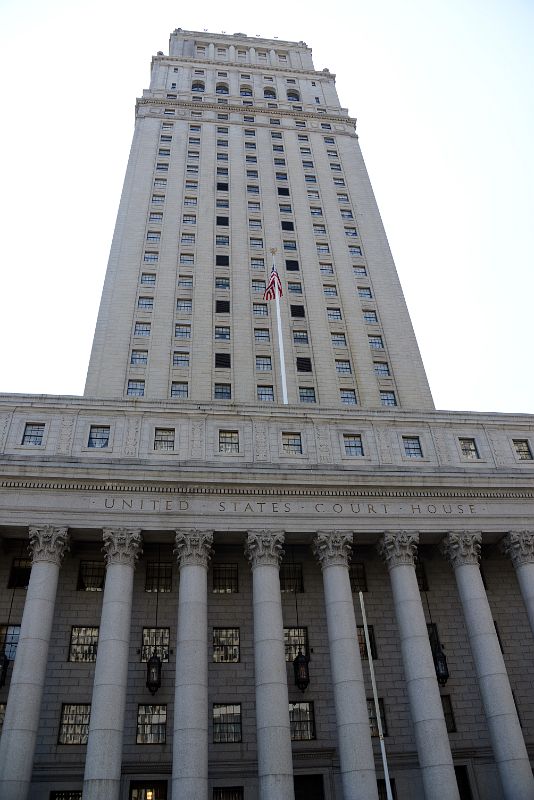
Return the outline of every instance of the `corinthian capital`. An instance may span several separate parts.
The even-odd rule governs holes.
[[[479,565],[481,550],[481,544],[482,536],[480,532],[459,531],[461,532],[449,532],[441,543],[440,549],[454,569],[464,565]]]
[[[60,566],[64,553],[68,551],[69,547],[68,527],[57,527],[50,525],[42,526],[29,528],[30,549],[32,556],[32,563],[43,562],[48,562]]]
[[[321,565],[322,570],[333,565],[348,566],[348,562],[352,548],[353,536],[352,532],[346,532],[338,530],[332,530],[330,531],[318,531],[312,543],[312,549],[315,556]]]
[[[207,567],[209,559],[212,553],[213,537],[213,532],[192,529],[190,530],[180,530],[176,531],[174,553],[180,568],[191,565]]]
[[[406,531],[393,532],[387,531],[382,535],[377,544],[377,549],[379,554],[383,559],[389,569],[401,565],[407,565],[414,566],[417,556],[417,549],[419,541],[419,533]]]
[[[142,551],[142,538],[140,529],[125,528],[107,528],[103,530],[103,549],[107,566],[114,564],[122,564],[134,567],[137,560]]]
[[[245,548],[245,554],[250,562],[252,570],[259,566],[275,566],[278,568],[281,560],[284,554],[282,547],[284,542],[284,532],[276,530],[257,530],[248,532]]]
[[[512,560],[513,564],[516,569],[520,566],[534,563],[534,531],[521,531],[515,532],[511,531],[505,536],[501,543],[502,552]]]

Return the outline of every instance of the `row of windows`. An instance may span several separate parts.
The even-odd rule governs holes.
[[[171,399],[189,399],[189,384],[185,381],[171,381],[170,395]],[[273,385],[257,384],[256,389],[256,398],[258,402],[275,402],[275,393]],[[232,399],[232,385],[228,383],[215,383],[213,390],[213,399],[227,401]],[[129,379],[127,386],[127,396],[134,397],[143,397],[145,392],[145,380]],[[313,403],[317,401],[314,387],[298,387],[299,397],[299,402]],[[339,389],[341,403],[347,405],[357,405],[357,398],[355,389]],[[381,400],[383,405],[397,405],[394,392],[381,392]]]
[[[191,92],[203,94],[206,89],[205,81],[196,78],[192,83],[191,88]],[[300,102],[301,99],[300,92],[295,89],[288,88],[286,92],[286,98],[288,102]],[[225,82],[217,82],[215,88],[215,93],[219,95],[229,95],[230,91],[229,84]],[[267,86],[263,88],[263,99],[274,100],[278,99],[276,91],[273,86]],[[239,88],[239,95],[242,97],[253,97],[253,87],[249,84],[241,84]]]

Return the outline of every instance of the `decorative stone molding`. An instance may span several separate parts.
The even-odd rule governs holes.
[[[459,531],[461,532],[449,532],[441,543],[440,547],[441,551],[454,569],[464,565],[479,565],[481,549],[482,534],[479,532]]]
[[[510,558],[513,564],[515,569],[525,564],[534,564],[534,531],[511,531],[505,536],[501,542],[501,551]]]
[[[40,527],[29,527],[29,534],[30,543],[29,547],[32,557],[32,563],[43,562],[48,562],[60,566],[64,555],[69,549],[68,527],[57,527],[50,525],[45,525]]]
[[[284,554],[282,547],[284,542],[284,532],[279,530],[256,530],[248,532],[245,548],[245,554],[253,569],[259,566],[274,566],[279,567],[282,558]]]
[[[330,531],[318,531],[312,543],[312,549],[323,570],[330,566],[337,565],[347,567],[352,548],[353,540],[353,533],[339,530],[332,530]]]
[[[107,567],[113,564],[124,564],[134,567],[136,562],[142,551],[142,543],[141,530],[132,528],[107,528],[103,530],[103,538],[104,544],[102,549],[105,554],[106,563]]]
[[[389,569],[401,565],[405,565],[414,566],[417,558],[417,551],[419,540],[419,532],[402,531],[396,532],[386,531],[382,536],[377,544],[377,549],[379,554],[383,559]]]
[[[193,529],[189,530],[176,530],[174,553],[180,568],[191,565],[207,567],[208,563],[213,551],[213,532]]]

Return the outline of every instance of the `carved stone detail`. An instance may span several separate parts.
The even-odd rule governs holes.
[[[71,455],[72,439],[74,428],[75,418],[72,414],[67,416],[63,416],[61,420],[61,425],[58,438],[57,453],[61,455]]]
[[[330,445],[330,434],[328,426],[325,425],[321,426],[316,426],[315,431],[316,444],[317,446],[318,459],[320,463],[331,463],[332,461]]]
[[[132,528],[107,528],[103,530],[103,538],[104,544],[102,549],[104,553],[107,567],[113,564],[124,564],[134,567],[137,560],[142,552],[142,543],[141,530]]]
[[[481,549],[482,536],[480,532],[459,531],[461,532],[449,532],[442,542],[440,547],[441,551],[454,569],[463,565],[479,565]]]
[[[255,459],[258,461],[264,461],[268,460],[268,445],[267,426],[262,423],[256,423],[254,427],[255,453]]]
[[[50,525],[45,525],[38,527],[29,527],[29,536],[30,542],[29,549],[32,556],[32,563],[43,562],[48,562],[60,566],[64,555],[69,549],[68,527],[58,527]]]
[[[394,463],[395,460],[392,453],[390,439],[390,431],[388,428],[384,429],[380,428],[374,428],[374,432],[377,444],[380,463],[385,464]]]
[[[283,549],[284,537],[283,531],[277,530],[257,530],[248,532],[245,548],[245,554],[253,569],[259,566],[275,566],[278,568],[284,553]]]
[[[419,540],[419,532],[400,531],[398,532],[384,532],[377,545],[378,554],[383,558],[389,570],[400,565],[407,565],[414,566],[417,559],[417,551]]]
[[[205,425],[204,419],[200,421],[193,421],[191,425],[191,457],[194,458],[200,459],[204,457],[204,447]]]
[[[501,543],[501,551],[510,558],[513,564],[515,569],[525,564],[534,564],[534,531],[510,531],[504,538]]]
[[[11,419],[11,414],[0,415],[0,452],[3,452]]]
[[[136,457],[138,453],[140,428],[141,428],[141,417],[130,417],[127,426],[124,448],[123,452],[125,456]]]
[[[189,530],[176,530],[174,553],[180,568],[191,565],[207,567],[208,563],[213,551],[213,532],[193,529]]]
[[[353,533],[339,530],[332,530],[330,531],[318,531],[312,543],[312,549],[323,570],[330,566],[336,565],[348,567],[349,558],[351,553],[353,541]]]

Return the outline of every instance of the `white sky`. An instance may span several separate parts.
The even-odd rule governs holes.
[[[1,391],[58,394],[82,394],[103,279],[133,130],[135,98],[148,86],[150,58],[159,50],[168,52],[168,35],[173,28],[234,32],[306,41],[313,49],[315,66],[336,72],[340,101],[358,121],[360,140],[410,310],[437,408],[534,412],[533,319],[534,102],[532,88],[534,69],[534,4],[529,0],[336,0],[329,2],[222,3],[205,0],[201,11],[163,0],[153,5],[137,0],[4,0],[0,10],[0,64],[3,87],[0,164],[2,237]]]

